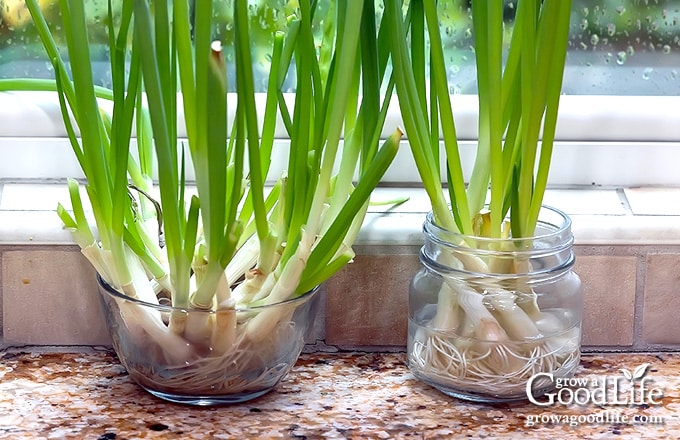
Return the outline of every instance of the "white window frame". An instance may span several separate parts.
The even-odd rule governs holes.
[[[680,96],[621,96],[567,95],[562,97],[549,184],[553,186],[669,186],[680,186]],[[55,94],[47,92],[2,92],[0,96],[0,179],[7,181],[47,181],[82,176],[67,139]],[[470,95],[453,95],[452,99],[458,135],[461,140],[462,159],[466,173],[471,169],[477,132],[476,96]],[[405,138],[397,157],[382,181],[389,184],[417,185],[420,181]],[[392,101],[385,127],[385,134],[402,125],[396,95]],[[287,142],[284,129],[278,127],[274,163],[285,163]],[[263,104],[264,95],[259,95],[259,104]],[[271,171],[279,174],[280,168]]]

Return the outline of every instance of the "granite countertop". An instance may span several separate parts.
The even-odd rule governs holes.
[[[466,403],[444,395],[414,379],[405,366],[405,355],[401,353],[322,353],[302,355],[292,372],[269,394],[247,403],[213,408],[188,407],[164,402],[148,394],[132,382],[112,352],[104,348],[70,353],[41,350],[8,351],[0,355],[0,438],[23,439],[45,438],[113,439],[160,438],[168,439],[223,438],[488,438],[504,437],[530,439],[539,438],[680,438],[680,353],[584,355],[576,377],[595,381],[624,374],[621,369],[633,372],[639,366],[647,364],[647,386],[661,391],[664,396],[640,405],[556,405],[541,407],[528,403],[493,405]],[[572,427],[564,418],[581,416],[582,423]],[[649,422],[623,423],[624,416],[632,420],[636,416]],[[545,418],[529,426],[532,415]],[[586,420],[599,415],[600,420]]]

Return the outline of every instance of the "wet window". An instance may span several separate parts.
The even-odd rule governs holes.
[[[566,94],[623,95],[680,95],[680,0],[572,0],[571,25],[571,36],[563,89]],[[44,53],[23,0],[0,0],[0,78],[30,77],[48,78],[53,76],[51,65]],[[469,0],[439,1],[440,28],[447,55],[451,93],[475,93],[473,36]],[[254,68],[260,79],[259,89],[264,90],[273,32],[285,28],[287,16],[294,12],[294,3],[286,0],[250,0],[252,42],[255,53]],[[107,43],[108,2],[104,0],[84,0],[90,20],[89,27],[95,74],[101,85],[108,86]],[[216,22],[214,33],[228,48],[231,41],[231,0],[216,0],[214,7]],[[38,0],[56,34],[62,25],[57,0]],[[511,32],[516,0],[505,0],[505,14],[508,36]],[[320,13],[315,16],[319,35],[329,0],[319,0]],[[114,0],[114,25],[121,1]],[[381,1],[376,1],[378,14],[383,10]]]
[[[572,0],[570,40],[563,87],[563,93],[581,95],[680,95],[680,1],[668,0]],[[473,34],[469,0],[464,0],[441,2],[439,15],[443,42],[449,55],[449,82],[452,93],[475,93]],[[506,37],[511,32],[516,2],[505,0]]]

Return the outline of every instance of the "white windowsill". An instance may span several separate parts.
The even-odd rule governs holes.
[[[577,187],[573,188],[554,188],[547,191],[544,204],[559,208],[571,216],[576,245],[680,245],[680,188],[656,187],[632,188],[605,188]],[[64,229],[54,210],[59,200],[68,208],[68,192],[64,183],[4,183],[0,182],[0,245],[75,245],[69,232]],[[424,190],[416,188],[378,188],[372,198],[378,202],[405,195],[411,197],[408,202],[390,209],[384,206],[371,207],[355,245],[422,245],[421,225],[430,206]]]
[[[676,171],[680,158],[680,97],[563,96],[549,181],[552,186],[544,202],[571,215],[576,243],[584,245],[680,244],[680,174]],[[59,109],[52,93],[0,93],[0,235],[0,245],[55,245],[74,244],[68,231],[64,230],[55,212],[57,200],[69,207],[67,187],[62,183],[15,183],[20,182],[64,182],[64,176],[83,177],[64,132]],[[373,195],[376,200],[390,199],[395,195],[409,195],[412,200],[385,213],[382,206],[370,209],[356,245],[419,245],[422,241],[421,228],[425,213],[431,208],[423,190],[408,188],[381,188]],[[467,177],[472,167],[477,133],[476,100],[475,96],[455,95],[453,98],[463,166]],[[401,182],[420,182],[405,137],[399,152],[382,181],[396,186]],[[273,164],[284,164],[288,147],[284,132],[279,129],[273,155]],[[385,125],[385,134],[401,125],[396,98]],[[272,175],[280,176],[280,169],[273,166]]]

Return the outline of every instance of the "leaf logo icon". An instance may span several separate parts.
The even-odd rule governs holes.
[[[630,371],[629,371],[626,369],[622,369],[618,370],[621,371],[624,377],[630,381],[634,380],[633,379],[633,376]]]
[[[650,364],[649,363],[645,363],[638,366],[632,373],[626,369],[619,369],[625,378],[631,382],[642,379],[646,374],[648,368]]]
[[[641,379],[646,375],[647,371],[648,368],[650,364],[648,363],[644,363],[637,367],[634,371],[632,376],[632,380],[637,380]]]

